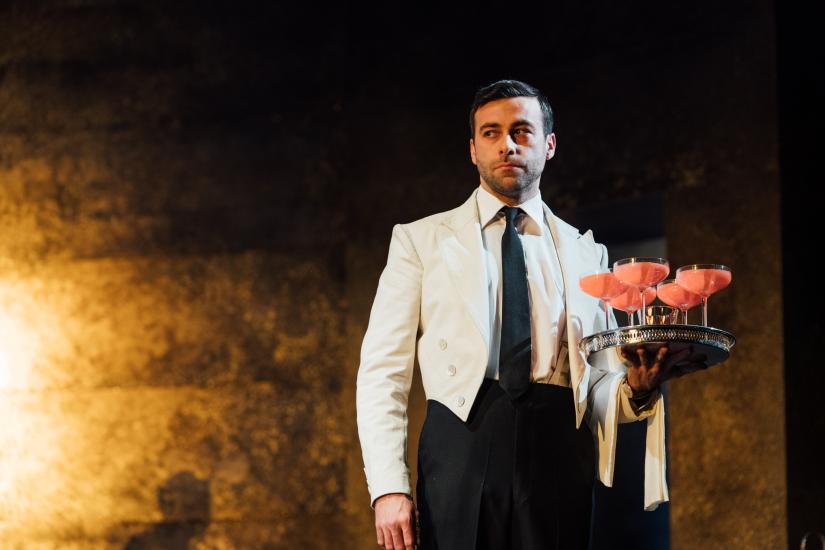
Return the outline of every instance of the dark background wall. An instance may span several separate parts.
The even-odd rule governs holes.
[[[3,3],[0,11],[0,326],[7,341],[0,357],[0,388],[7,427],[0,429],[0,534],[11,543],[120,547],[172,540],[197,547],[366,548],[375,542],[354,421],[354,385],[360,342],[393,225],[458,205],[479,181],[468,158],[467,107],[477,86],[499,78],[522,78],[546,91],[556,111],[559,150],[542,178],[542,196],[553,210],[609,244],[651,236],[651,227],[663,227],[673,265],[706,260],[733,264],[735,285],[712,303],[711,318],[740,337],[734,360],[722,367],[673,384],[670,404],[672,505],[662,509],[670,517],[673,547],[778,548],[799,539],[794,517],[803,507],[785,502],[804,481],[791,475],[786,493],[779,184],[774,7],[769,1],[673,5],[558,2],[537,7],[387,6],[244,3],[87,1]],[[423,395],[417,385],[411,397],[411,457],[423,413]],[[792,36],[802,19],[788,19],[780,36]],[[789,414],[788,443],[799,430]]]
[[[779,130],[782,173],[782,205],[783,301],[785,344],[785,387],[788,465],[788,532],[790,541],[799,540],[807,532],[822,532],[825,515],[825,476],[819,466],[822,461],[820,449],[825,433],[825,414],[822,409],[821,370],[817,343],[823,330],[823,318],[818,312],[820,301],[807,293],[816,287],[818,270],[808,268],[819,254],[817,225],[821,217],[819,195],[825,176],[820,154],[825,139],[819,123],[825,119],[825,76],[820,68],[825,64],[825,52],[816,22],[825,17],[825,6],[816,3],[804,9],[777,2]]]

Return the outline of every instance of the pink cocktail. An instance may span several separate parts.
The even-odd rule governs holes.
[[[645,295],[634,286],[628,285],[622,293],[615,297],[610,301],[610,305],[615,308],[625,312],[628,317],[628,326],[634,325],[633,316],[636,312],[642,308],[643,301],[654,301],[656,294],[655,289],[651,288],[646,289]]]
[[[612,272],[609,270],[602,270],[584,275],[579,279],[580,288],[586,293],[603,301],[605,312],[605,328],[609,330],[609,315],[608,302],[613,298],[623,292],[627,286],[616,278]]]
[[[666,304],[672,307],[678,308],[683,314],[683,322],[687,325],[687,314],[688,310],[702,303],[702,298],[700,295],[690,291],[677,284],[675,279],[668,279],[661,282],[657,287],[657,294],[659,299]]]
[[[653,287],[648,287],[643,293],[643,299],[644,303],[649,305],[655,300],[657,296],[656,289]]]
[[[627,284],[637,287],[639,291],[644,291],[656,285],[667,277],[670,271],[669,264],[666,259],[651,257],[635,257],[618,260],[614,264],[613,272],[619,280]],[[644,308],[647,304],[647,296],[642,293],[642,303],[640,308]]]
[[[703,303],[703,326],[707,326],[708,300],[709,296],[727,287],[732,282],[732,273],[729,267],[717,264],[695,264],[681,267],[677,270],[675,279],[677,284],[688,290],[701,296]]]

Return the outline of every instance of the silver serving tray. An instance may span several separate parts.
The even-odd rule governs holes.
[[[716,328],[694,325],[640,325],[619,328],[597,333],[582,339],[579,343],[579,348],[588,357],[620,346],[637,344],[657,346],[667,343],[672,353],[688,347],[691,351],[685,362],[703,361],[707,367],[727,361],[736,340],[732,333]]]

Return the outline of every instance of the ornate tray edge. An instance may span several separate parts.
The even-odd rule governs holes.
[[[579,348],[588,356],[593,353],[612,347],[638,343],[649,343],[673,341],[696,343],[711,346],[728,353],[735,344],[736,340],[733,334],[717,328],[694,325],[643,325],[631,327],[623,327],[594,334],[583,338],[579,343]]]

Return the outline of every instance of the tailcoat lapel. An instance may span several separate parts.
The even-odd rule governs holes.
[[[489,350],[490,338],[490,314],[486,267],[484,263],[484,251],[476,197],[477,188],[466,202],[453,211],[453,215],[447,217],[438,228],[439,249],[450,276],[453,286],[460,296],[485,344],[485,350]]]

